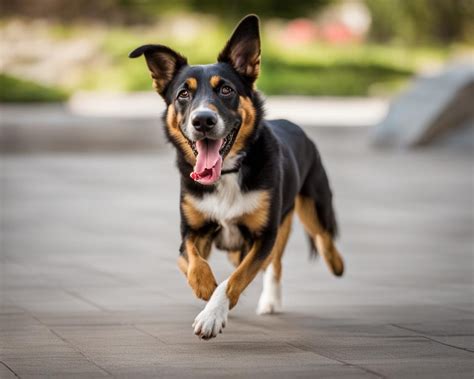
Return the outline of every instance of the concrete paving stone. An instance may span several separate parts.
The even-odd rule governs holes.
[[[300,304],[291,307],[291,311],[313,313],[319,317],[343,320],[347,319],[360,321],[367,320],[377,323],[384,323],[391,324],[416,322],[420,320],[432,321],[437,320],[447,321],[463,319],[467,317],[465,312],[450,308],[446,308],[442,305],[422,304],[407,304],[403,306],[399,305],[395,307],[388,305],[364,305],[356,306],[332,305],[315,307],[311,304],[307,306]]]
[[[318,143],[333,186],[342,235],[338,242],[348,268],[342,280],[332,277],[321,259],[309,262],[307,242],[301,226],[295,221],[283,262],[283,314],[259,318],[254,312],[262,286],[261,275],[252,282],[230,314],[228,327],[216,340],[204,342],[192,334],[191,324],[205,303],[196,299],[176,265],[179,243],[178,178],[169,146],[161,151],[130,154],[49,154],[1,156],[0,179],[3,200],[1,213],[2,249],[0,256],[0,326],[1,360],[12,367],[22,377],[95,377],[109,374],[121,377],[256,377],[356,377],[472,377],[472,330],[474,315],[472,279],[473,214],[469,207],[474,189],[471,152],[446,148],[419,151],[389,152],[369,149],[366,130],[306,128],[310,136]],[[219,282],[233,271],[225,255],[215,251],[209,260]]]
[[[1,317],[0,344],[0,361],[6,365],[17,375],[21,377],[28,375],[68,375],[72,374],[79,375],[103,376],[108,374],[86,358],[78,351],[49,329],[27,315],[5,315]]]
[[[256,372],[262,368],[270,368],[277,372],[280,367],[288,367],[289,363],[293,362],[308,369],[313,369],[320,364],[329,365],[327,364],[342,365],[340,363],[294,347],[282,342],[267,342],[211,343],[198,346],[191,344],[167,345],[165,349],[153,349],[141,350],[137,347],[131,346],[127,351],[117,350],[113,347],[101,352],[95,352],[94,361],[114,374],[139,373],[158,370],[162,367],[175,367],[179,369],[185,368],[195,370],[212,368],[219,372],[229,369],[241,369],[243,366]]]
[[[116,286],[115,288],[80,288],[73,291],[81,298],[96,305],[102,309],[108,311],[124,311],[131,310],[140,311],[155,310],[159,311],[169,300],[169,296],[162,293],[158,287],[153,290],[131,287]]]
[[[163,366],[152,372],[140,372],[139,376],[143,378],[169,377],[186,378],[241,378],[245,377],[249,378],[253,378],[258,375],[258,378],[267,379],[280,378],[284,379],[291,378],[296,378],[300,379],[307,378],[325,378],[329,379],[336,378],[349,378],[353,379],[362,378],[378,378],[380,376],[367,372],[360,368],[347,365],[327,365],[321,364],[305,365],[301,365],[297,363],[289,365],[286,367],[280,367],[276,370],[272,367],[259,367],[257,371],[254,367],[224,368],[226,369],[209,367],[205,368],[195,368]],[[117,375],[118,378],[125,378],[130,376]]]
[[[119,349],[123,348],[132,350],[134,347],[153,346],[159,347],[165,345],[159,339],[129,325],[89,325],[87,326],[56,326],[53,329],[57,334],[82,351],[86,352],[90,349],[96,349],[101,350],[109,348]]]
[[[0,378],[5,379],[9,379],[18,378],[18,377],[5,363],[0,361]]]
[[[474,352],[474,336],[472,335],[460,336],[462,335],[458,335],[454,336],[441,336],[429,337],[432,339],[441,343],[451,346],[459,348],[468,350],[472,352]]]
[[[446,358],[438,357],[429,359],[417,360],[398,360],[393,358],[367,364],[360,364],[379,374],[383,377],[392,378],[427,378],[447,378],[472,379],[474,372],[472,358],[468,359]]]
[[[191,315],[199,313],[200,307],[189,305],[184,306],[172,303],[168,308],[163,307],[159,310],[136,311],[130,310],[118,312],[78,312],[73,314],[69,313],[47,312],[36,313],[35,317],[45,325],[52,327],[61,326],[94,326],[148,324],[153,324],[158,322],[169,323],[171,319],[182,325],[185,323],[190,325]]]
[[[455,349],[422,337],[378,337],[374,338],[360,337],[344,337],[333,339],[321,338],[317,344],[303,342],[302,344],[318,354],[359,366],[383,375],[404,377],[416,374],[424,376],[432,375],[438,377],[445,375],[452,377],[467,377],[467,373],[474,373],[473,353],[462,350]],[[406,367],[414,368],[413,372],[409,373]],[[434,370],[433,364],[440,369]]]
[[[13,313],[4,313],[0,314],[0,331],[3,333],[10,331],[25,331],[29,327],[33,327],[37,328],[42,326],[40,322],[36,319],[31,316],[28,312],[15,312]]]
[[[135,324],[136,328],[154,336],[161,341],[166,344],[174,345],[179,344],[197,344],[202,345],[202,340],[192,334],[192,319],[186,321],[182,324],[177,322],[165,322],[158,324]],[[270,341],[274,340],[274,336],[263,328],[250,325],[240,322],[234,318],[231,320],[233,327],[225,331],[225,338],[217,340],[213,343],[222,343],[239,342],[249,340],[260,342]]]
[[[70,294],[63,290],[59,289],[45,289],[30,288],[26,289],[14,289],[9,291],[9,299],[19,306],[30,312],[42,312],[47,311],[52,312],[56,311],[61,312],[67,312],[71,313],[84,311],[99,312],[100,308],[95,305],[90,303]]]
[[[40,265],[42,264],[31,265],[16,263],[5,264],[6,273],[4,279],[6,284],[3,288],[14,289],[41,288],[74,287],[115,287],[121,284],[120,280],[110,276],[106,276],[96,270],[90,270],[85,267],[69,266],[60,264],[56,264],[52,267],[49,265]]]
[[[109,374],[86,359],[78,353],[73,352],[69,353],[47,352],[47,354],[37,357],[33,354],[27,355],[23,355],[6,359],[5,361],[19,377],[39,377],[43,376],[48,377],[52,376],[61,377],[71,376],[96,377],[103,377],[110,376]]]
[[[472,353],[458,349],[454,349],[421,336],[365,337],[349,337],[347,336],[335,338],[325,336],[321,336],[316,343],[308,343],[304,342],[301,344],[324,356],[349,362],[373,361],[388,359],[392,358],[404,360],[420,360],[439,357],[447,358],[451,357],[468,360],[473,357]],[[353,346],[358,346],[355,352]]]
[[[441,321],[443,320],[433,320],[420,323],[401,323],[397,325],[400,327],[406,329],[415,331],[421,334],[432,336],[439,336],[443,337],[450,336],[467,336],[469,335],[474,336],[474,314],[472,317],[464,319]]]

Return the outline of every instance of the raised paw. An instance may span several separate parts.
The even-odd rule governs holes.
[[[208,310],[204,309],[195,319],[193,324],[194,332],[197,336],[205,340],[211,339],[216,337],[218,333],[222,333],[222,332],[226,325],[227,321],[227,312],[223,312],[218,310]]]
[[[191,265],[188,271],[188,282],[196,296],[200,299],[207,301],[210,299],[213,293],[217,286],[215,278],[208,264],[204,260],[200,260],[197,264]]]

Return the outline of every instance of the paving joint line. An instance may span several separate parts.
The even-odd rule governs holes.
[[[102,367],[90,358],[82,351],[69,341],[65,338],[63,337],[53,329],[47,327],[50,332],[59,338],[64,342],[70,346],[88,361],[104,372],[108,375],[112,377],[114,377],[114,375],[106,369]]]
[[[413,332],[426,339],[439,344],[456,349],[460,350],[474,353],[474,350],[468,349],[470,348],[465,348],[453,345],[437,340],[432,337],[420,332],[416,330],[405,327],[400,326],[396,324],[391,324],[391,325],[400,329],[409,331]]]
[[[0,360],[0,364],[1,364],[15,376],[15,377],[20,378],[20,377],[8,364],[3,361]]]
[[[129,326],[131,326],[136,330],[159,341],[161,343],[165,345],[169,345],[158,337],[138,327],[134,324],[129,324]]]
[[[69,346],[75,351],[79,353],[87,361],[91,363],[109,376],[114,377],[114,375],[110,372],[95,362],[90,358],[82,351],[77,347],[65,338],[60,335],[56,331],[45,324],[39,319],[31,313],[27,312],[31,317],[45,327],[54,335]]]
[[[287,344],[303,351],[307,351],[312,353],[323,357],[340,363],[346,366],[353,367],[361,370],[367,373],[374,375],[379,378],[383,379],[387,378],[385,376],[372,370],[359,365],[347,362],[343,360],[328,356],[314,351],[309,348],[304,348],[300,346],[287,342]]]
[[[99,310],[106,313],[110,313],[110,311],[96,303],[86,298],[74,291],[63,288],[62,289],[63,291],[68,294],[75,298],[80,300],[90,305],[95,307]]]

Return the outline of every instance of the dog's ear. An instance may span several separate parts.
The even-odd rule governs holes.
[[[252,83],[256,80],[259,74],[260,66],[260,47],[259,24],[259,18],[255,15],[249,15],[242,19],[235,29],[231,37],[224,48],[218,56],[218,62],[230,63],[237,72]]]
[[[136,58],[144,54],[153,80],[153,85],[160,95],[164,97],[167,87],[180,69],[187,64],[187,59],[168,47],[161,45],[144,45],[132,51],[129,55],[130,58]]]

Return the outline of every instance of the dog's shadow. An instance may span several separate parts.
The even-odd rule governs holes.
[[[229,317],[229,323],[222,333],[214,339],[203,342],[207,349],[214,352],[225,353],[267,354],[289,352],[297,350],[307,350],[304,343],[317,339],[314,331],[325,330],[336,330],[342,325],[343,321],[338,322],[331,319],[318,317],[313,314],[308,314],[296,312],[282,312],[274,314],[258,316],[248,315],[233,315]]]

